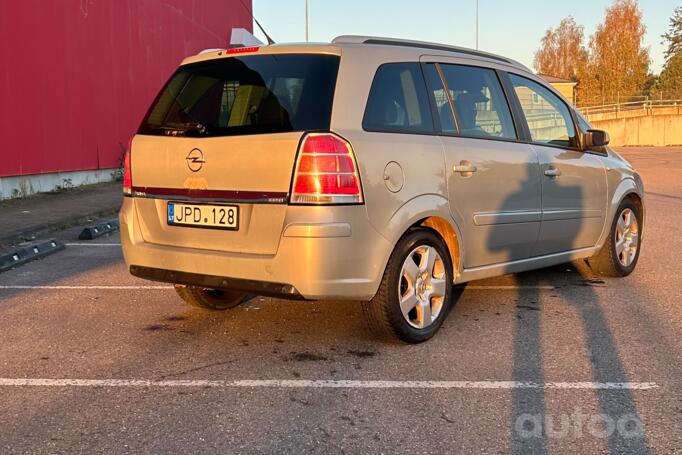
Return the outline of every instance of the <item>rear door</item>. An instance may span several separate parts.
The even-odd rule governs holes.
[[[339,56],[311,54],[251,54],[205,61],[180,67],[157,98],[132,143],[131,163],[135,204],[144,240],[156,244],[254,254],[272,254],[276,252],[284,220],[292,172],[299,142],[305,131],[329,129],[334,90],[339,63]],[[211,204],[231,208],[238,219],[236,229],[231,230],[169,224],[170,205],[182,203]]]
[[[539,231],[541,209],[537,154],[529,145],[518,142],[514,121],[497,73],[494,69],[442,62],[438,64],[426,64],[424,68],[430,85],[441,128],[446,157],[446,175],[451,211],[460,224],[464,247],[464,268],[470,268],[523,259],[531,256]],[[448,89],[443,89],[443,81]]]
[[[543,255],[594,246],[600,236],[604,222],[606,203],[606,173],[600,156],[579,150],[578,133],[568,107],[565,102],[547,88],[537,82],[521,76],[510,74],[511,81],[527,122],[534,148],[539,156],[542,190],[542,224],[535,255]]]

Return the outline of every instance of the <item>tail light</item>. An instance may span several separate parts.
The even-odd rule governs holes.
[[[362,191],[356,161],[350,143],[332,133],[309,133],[303,140],[299,148],[293,181],[290,202],[294,204],[359,204],[363,203]]]
[[[124,155],[123,162],[123,195],[132,195],[132,185],[131,162],[131,152],[132,138],[127,148]]]

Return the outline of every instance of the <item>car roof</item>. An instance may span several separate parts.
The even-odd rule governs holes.
[[[462,47],[439,43],[373,36],[349,35],[342,35],[333,39],[331,43],[335,45],[353,44],[357,44],[377,46],[398,46],[414,48],[433,51],[442,51],[464,57],[471,58],[478,58],[484,60],[490,60],[516,67],[527,72],[532,72],[526,66],[515,60],[495,54],[483,51]]]
[[[322,53],[341,54],[341,50],[345,47],[400,47],[433,52],[442,55],[448,55],[478,60],[484,62],[501,64],[512,67],[527,73],[534,74],[529,68],[517,61],[503,56],[478,50],[438,43],[384,37],[352,35],[342,35],[335,38],[329,43],[280,43],[258,47],[257,52],[261,54],[296,52],[309,53]],[[228,56],[239,48],[233,50],[219,49],[209,49],[201,52],[184,60],[184,64]]]

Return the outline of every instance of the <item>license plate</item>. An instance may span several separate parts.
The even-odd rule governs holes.
[[[189,226],[216,229],[238,230],[239,222],[239,210],[238,206],[228,205],[216,205],[190,204],[169,202],[167,206],[167,221],[168,225],[179,226]]]

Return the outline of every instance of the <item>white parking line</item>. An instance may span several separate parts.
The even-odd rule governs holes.
[[[6,289],[9,290],[28,290],[32,289],[53,290],[164,290],[173,289],[173,286],[122,286],[90,285],[75,285],[73,286],[67,285],[0,285],[0,290]]]
[[[566,389],[649,390],[659,388],[658,384],[651,382],[552,382],[543,383],[508,381],[404,381],[358,380],[173,380],[117,379],[42,379],[20,378],[0,378],[0,386],[15,387],[152,387],[201,387],[224,388],[333,388],[356,389]]]

